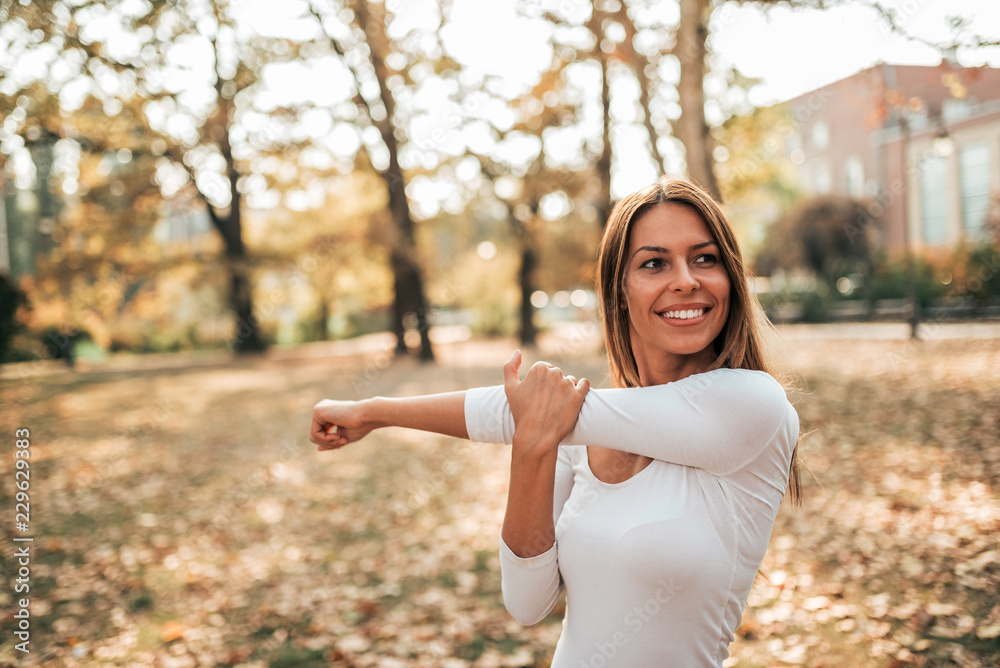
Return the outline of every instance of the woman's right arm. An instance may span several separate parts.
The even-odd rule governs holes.
[[[322,400],[314,406],[309,439],[317,445],[319,451],[336,449],[359,440],[375,429],[392,426],[415,429],[468,439],[465,418],[465,391],[401,398],[375,397],[359,401]]]
[[[503,525],[500,555],[503,599],[508,610],[517,621],[526,625],[537,623],[549,613],[562,591],[562,582],[558,566],[558,552],[555,546],[555,523],[572,489],[573,474],[566,449],[557,446],[572,429],[589,388],[588,380],[565,377],[559,369],[543,363],[533,365],[522,382],[518,372],[522,354],[518,350],[504,366],[504,391],[516,427],[512,439],[510,482]]]
[[[553,510],[554,502],[554,482],[559,444],[573,429],[590,386],[588,380],[565,377],[557,367],[539,363],[531,368],[522,382],[519,378],[521,355],[518,350],[504,366],[504,389],[515,425],[512,443],[510,484],[502,532],[503,541],[517,557],[525,558],[537,556],[549,550],[555,542]]]

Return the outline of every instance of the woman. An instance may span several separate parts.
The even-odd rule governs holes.
[[[488,442],[512,443],[511,479],[500,547],[504,604],[517,620],[530,625],[545,617],[565,588],[568,607],[552,668],[619,666],[720,666],[726,658],[785,491],[797,498],[797,416],[779,383],[770,376],[762,339],[766,322],[748,284],[747,273],[730,225],[718,205],[702,190],[686,182],[667,178],[619,201],[611,215],[599,251],[598,282],[613,389],[591,391],[587,381],[566,377],[556,368],[538,363],[519,381],[520,353],[504,365],[504,386],[406,399],[377,398],[358,403],[322,401],[313,409],[312,440],[323,450],[342,447],[380,426],[404,426]]]

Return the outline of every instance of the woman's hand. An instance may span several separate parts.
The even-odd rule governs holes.
[[[310,440],[317,445],[319,451],[337,449],[362,438],[373,430],[383,425],[372,420],[367,416],[369,400],[361,401],[342,401],[323,399],[314,406],[310,434]]]
[[[527,436],[525,447],[555,448],[575,425],[590,385],[586,379],[577,380],[571,376],[564,376],[559,368],[544,362],[538,362],[531,367],[523,381],[519,379],[520,351],[516,351],[503,368],[505,393],[515,422],[515,438],[520,441]]]
[[[542,554],[551,548],[555,540],[553,514],[554,482],[558,445],[575,425],[590,385],[587,380],[564,376],[559,369],[543,362],[536,363],[529,370],[523,381],[519,380],[520,352],[516,351],[504,367],[504,388],[515,423],[512,451],[510,484],[502,532],[503,541],[517,556],[526,558]]]

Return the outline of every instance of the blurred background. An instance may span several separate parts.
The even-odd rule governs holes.
[[[1000,284],[1000,5],[989,0],[545,0],[75,1],[1,1],[0,20],[0,374],[4,433],[26,426],[36,433],[37,526],[49,536],[36,563],[38,653],[22,657],[5,638],[0,661],[61,665],[548,665],[561,611],[538,629],[513,628],[499,601],[494,543],[506,485],[503,450],[482,460],[452,440],[391,434],[376,443],[399,456],[372,462],[370,448],[316,457],[307,441],[308,411],[317,399],[445,390],[498,382],[495,371],[515,345],[594,378],[605,378],[593,289],[596,248],[614,201],[665,174],[690,177],[721,199],[755,274],[754,287],[800,375],[805,452],[814,456],[814,529],[837,502],[850,506],[850,529],[804,541],[803,521],[782,528],[759,616],[745,622],[729,665],[993,665],[1000,656],[996,532]],[[937,552],[914,556],[912,544],[878,544],[886,521],[907,541],[927,536]],[[881,548],[918,568],[866,570]],[[867,462],[886,461],[885,471],[825,457],[864,447]],[[901,582],[958,570],[974,582]],[[935,494],[943,519],[919,516],[924,494]],[[348,585],[309,585],[310,573],[348,578]]]
[[[997,190],[1000,179],[1000,71],[993,3],[654,2],[509,2],[486,6],[474,2],[318,3],[9,3],[3,7],[0,154],[4,206],[0,212],[0,272],[4,277],[2,353],[6,362],[226,347],[234,352],[390,330],[424,359],[433,358],[430,329],[450,326],[450,334],[516,334],[529,345],[540,328],[593,306],[593,256],[612,202],[664,174],[688,175],[723,200],[756,271],[760,298],[777,322],[916,318],[914,304],[932,318],[998,315]]]

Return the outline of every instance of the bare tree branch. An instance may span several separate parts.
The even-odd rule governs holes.
[[[1000,40],[988,38],[976,34],[972,35],[970,40],[962,41],[955,39],[951,42],[936,42],[915,34],[905,28],[898,19],[898,11],[893,8],[887,8],[872,0],[853,0],[857,3],[874,11],[881,19],[885,21],[893,32],[909,40],[923,44],[944,53],[960,48],[980,48],[1000,46]],[[956,23],[954,27],[959,27],[961,23]]]
[[[650,105],[651,98],[649,77],[646,73],[651,64],[650,59],[644,54],[638,52],[634,47],[633,41],[637,33],[637,29],[628,11],[625,3],[621,3],[615,15],[624,27],[626,36],[619,48],[625,55],[627,63],[631,68],[639,85],[639,103],[644,113],[643,118],[649,139],[650,151],[660,174],[664,173],[666,167],[664,158],[660,152],[657,144],[659,134],[652,120]]]

